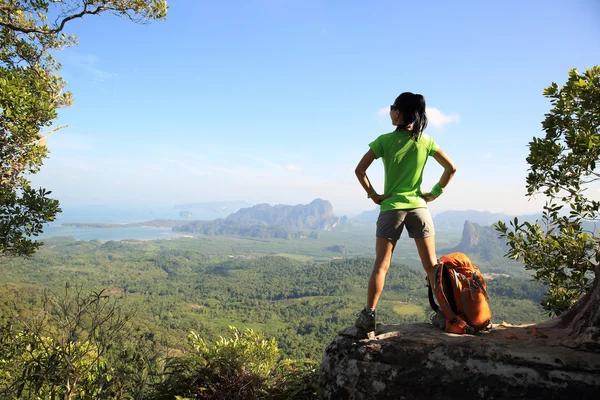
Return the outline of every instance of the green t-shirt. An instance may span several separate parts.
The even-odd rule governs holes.
[[[380,211],[385,211],[397,209],[427,208],[427,203],[421,196],[421,186],[423,173],[428,157],[433,155],[438,151],[438,146],[430,136],[422,134],[417,143],[412,139],[410,131],[395,131],[380,136],[368,145],[378,158],[382,158],[385,174],[384,194],[392,196],[381,203]]]

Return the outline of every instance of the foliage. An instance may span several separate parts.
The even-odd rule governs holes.
[[[158,388],[155,398],[160,399],[172,398],[173,394],[187,398],[202,399],[225,399],[238,400],[267,398],[278,399],[306,399],[317,398],[316,362],[284,360],[279,357],[279,350],[274,339],[267,340],[262,333],[247,329],[243,332],[230,325],[228,337],[222,337],[213,343],[209,343],[196,332],[192,332],[188,337],[193,351],[185,357],[171,359],[167,364],[166,370],[167,378]]]
[[[48,197],[50,191],[32,188],[27,176],[38,172],[48,151],[45,145],[46,137],[61,127],[56,127],[42,137],[42,131],[51,126],[57,115],[57,109],[72,105],[72,94],[65,90],[66,82],[58,73],[60,65],[51,54],[77,43],[76,37],[63,34],[64,26],[71,20],[85,16],[112,13],[137,22],[144,22],[165,17],[167,9],[166,0],[1,0],[0,6],[0,255],[31,256],[42,244],[30,238],[42,232],[43,224],[52,221],[60,210],[58,201]],[[51,15],[56,17],[55,23],[47,23]]]
[[[262,255],[269,250],[288,246],[288,240],[278,242],[228,238],[210,238],[149,241],[77,241],[65,238],[51,238],[30,260],[12,259],[0,264],[0,271],[7,284],[0,284],[0,316],[11,308],[11,299],[20,304],[37,304],[35,291],[43,287],[54,293],[61,293],[65,281],[84,286],[88,290],[106,289],[122,307],[137,310],[131,323],[158,346],[165,340],[180,351],[189,331],[195,331],[207,340],[216,340],[231,325],[263,332],[277,340],[283,358],[320,360],[325,348],[340,330],[353,324],[357,313],[364,305],[366,286],[373,263],[372,258],[358,257],[316,263],[309,257],[300,261],[284,257]],[[378,308],[380,322],[395,324],[426,321],[429,310],[422,272],[400,264],[393,264],[386,278],[386,287]],[[520,279],[495,279],[487,283],[493,312],[500,311],[502,298],[522,299],[530,305],[527,311],[512,307],[502,318],[511,323],[528,323],[540,321],[544,317],[534,302],[539,302],[541,289]],[[310,240],[291,240],[289,246],[302,248],[311,244],[317,254],[325,253],[324,243]],[[413,313],[398,312],[411,307],[423,311]],[[241,254],[238,246],[246,246]]]
[[[45,329],[35,336],[50,341],[52,352],[36,354],[35,358],[46,371],[54,361],[57,372],[57,392],[64,393],[66,378],[78,375],[68,368],[66,354],[91,371],[88,377],[78,378],[75,390],[80,399],[87,393],[95,393],[96,398],[181,398],[223,397],[235,388],[254,398],[311,398],[316,392],[316,368],[326,347],[340,330],[353,324],[357,311],[364,306],[365,288],[373,263],[371,258],[359,257],[323,262],[308,262],[261,254],[275,246],[274,241],[209,237],[211,238],[150,241],[79,241],[67,238],[53,238],[30,259],[11,258],[0,260],[0,327],[0,360],[21,360],[2,364],[0,368],[0,390],[14,399],[15,377],[21,377],[31,361],[25,357],[28,342],[17,337],[21,333],[27,339],[35,326],[27,316],[42,316],[41,310],[48,310]],[[380,302],[378,317],[382,323],[425,322],[428,308],[423,272],[395,263],[388,273],[385,291]],[[543,319],[538,304],[543,288],[540,284],[512,278],[498,278],[487,281],[495,320],[513,323],[531,323]],[[83,307],[96,297],[81,296],[79,301],[63,301],[72,311],[81,307],[86,309],[72,335],[65,332],[61,310],[52,305],[64,298],[65,280],[78,288],[79,293],[106,288],[100,300],[120,310],[135,310],[135,315],[119,310],[121,317],[128,319],[108,344],[91,340],[91,312],[96,306]],[[47,377],[39,381],[27,371],[22,398],[28,398],[38,381],[47,391],[52,380]],[[324,243],[293,239],[289,246],[312,245],[318,254],[324,251]],[[242,254],[228,252],[242,244],[248,246]],[[86,358],[81,351],[92,348],[94,358]],[[40,288],[48,288],[48,294],[40,299],[37,294]],[[102,366],[93,360],[100,349]],[[230,325],[238,326],[240,330],[228,331]],[[18,318],[10,317],[16,310]]]
[[[509,226],[499,221],[496,228],[507,241],[510,248],[507,255],[523,262],[526,269],[534,271],[534,277],[549,287],[542,304],[545,309],[558,315],[567,310],[591,288],[591,276],[595,266],[600,260],[599,239],[595,228],[591,231],[586,228],[586,222],[598,219],[600,202],[586,195],[586,191],[600,178],[596,166],[600,153],[600,67],[596,66],[581,73],[574,69],[570,71],[568,81],[561,87],[554,83],[544,90],[544,96],[549,98],[553,107],[541,123],[546,134],[543,138],[533,138],[529,145],[530,151],[527,161],[530,167],[527,179],[527,195],[542,194],[548,199],[544,207],[541,223],[520,223],[516,218]]]
[[[119,307],[102,292],[84,296],[79,289],[74,293],[67,288],[63,296],[57,297],[44,294],[41,309],[32,308],[28,313],[18,314],[7,320],[0,328],[0,394],[5,398],[55,398],[108,399],[121,398],[124,392],[135,393],[146,387],[143,377],[149,363],[143,348],[136,348],[126,340],[132,331],[128,322],[129,316],[122,313]]]
[[[183,395],[187,398],[209,398],[248,399],[259,398],[304,399],[317,398],[316,363],[309,360],[297,360],[281,359],[276,340],[265,338],[262,333],[247,329],[242,333],[236,327],[230,327],[230,334],[212,343],[194,331],[189,334],[189,346],[181,351],[171,353],[164,369],[164,359],[155,345],[131,326],[129,318],[113,300],[100,292],[85,296],[79,291],[73,293],[67,288],[63,297],[44,296],[42,308],[6,319],[0,327],[0,398],[122,399],[126,398],[149,399],[172,398],[176,395]]]

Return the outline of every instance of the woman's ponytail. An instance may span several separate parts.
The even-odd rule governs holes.
[[[404,130],[408,128],[408,126],[412,126],[412,137],[416,142],[420,137],[421,133],[427,128],[426,103],[423,95],[404,92],[395,100],[394,105],[402,114],[404,123],[396,128],[400,130]]]
[[[412,136],[415,141],[418,141],[422,132],[426,129],[427,125],[426,104],[424,97],[420,94],[415,94],[414,99],[415,107],[413,113],[412,132]]]

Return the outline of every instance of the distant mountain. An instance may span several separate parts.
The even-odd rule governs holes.
[[[461,229],[465,225],[465,221],[469,221],[475,224],[482,225],[491,225],[501,220],[506,220],[512,217],[510,215],[503,213],[493,213],[486,211],[467,210],[459,211],[450,210],[442,212],[434,217],[434,227],[441,229]]]
[[[463,232],[460,244],[452,249],[442,250],[443,254],[454,252],[461,252],[470,255],[477,254],[481,260],[490,261],[503,258],[507,251],[506,241],[498,237],[498,233],[493,226],[483,226],[469,221],[465,221],[463,227]]]
[[[500,221],[506,222],[511,221],[515,218],[515,215],[511,215],[504,213],[493,213],[486,211],[467,210],[459,211],[451,210],[442,212],[433,218],[435,227],[441,229],[462,229],[466,221],[483,226],[490,226]],[[534,222],[541,217],[541,214],[529,214],[525,215],[518,215],[519,222]]]
[[[307,237],[314,238],[318,237],[317,230],[330,230],[347,223],[347,217],[336,217],[333,212],[333,208],[330,202],[321,199],[317,199],[306,205],[279,205],[271,206],[267,204],[261,204],[247,208],[243,208],[223,219],[218,219],[214,221],[195,221],[173,228],[174,230],[209,235],[236,235],[269,238],[303,238],[308,236],[302,230],[310,230],[314,231]]]
[[[499,234],[493,226],[485,226],[469,221],[465,221],[463,225],[463,229],[461,241],[457,246],[451,249],[442,250],[443,253],[456,251],[471,254],[476,254],[483,260],[489,261],[502,258],[508,252],[507,240],[499,238]],[[583,228],[593,232],[594,229],[594,221],[584,221]],[[537,219],[530,216],[519,217],[519,223],[526,221],[533,223]],[[598,224],[600,221],[596,221]]]
[[[529,272],[524,269],[522,264],[504,256],[508,251],[508,247],[505,240],[500,238],[498,233],[493,226],[484,226],[468,221],[464,221],[462,236],[460,243],[453,248],[440,250],[437,254],[448,254],[454,252],[461,252],[466,254],[480,269],[484,273],[508,274],[511,276],[516,276],[526,278],[531,276]]]
[[[330,202],[322,199],[316,199],[307,205],[279,205],[271,206],[267,204],[261,204],[246,208],[241,209],[235,213],[228,216],[226,220],[235,222],[242,225],[264,225],[269,226],[274,225],[289,229],[304,229],[329,230],[346,222],[346,217],[337,217],[334,215],[333,208]]]
[[[364,211],[356,217],[354,218],[360,221],[367,222],[376,222],[378,218],[380,212],[380,208],[376,207],[375,209],[368,211]]]
[[[524,222],[535,223],[536,221],[541,225],[542,214],[509,215],[504,213],[492,213],[484,211],[465,210],[467,211],[446,211],[439,214],[434,217],[434,222],[435,228],[446,229],[460,229],[464,227],[466,221],[479,225],[485,228],[493,229],[492,225],[496,224],[499,221],[509,223],[513,221],[515,217],[518,218],[519,225]],[[582,221],[582,229],[592,232],[596,232],[600,227],[600,220],[594,220],[590,221]],[[563,215],[569,215],[566,211]]]

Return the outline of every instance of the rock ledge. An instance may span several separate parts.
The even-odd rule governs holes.
[[[368,338],[360,340],[354,337],[354,328],[347,328],[326,348],[320,371],[321,385],[324,399],[500,399],[515,398],[540,399],[600,399],[600,354],[572,349],[560,345],[560,341],[553,338],[551,330],[542,330],[531,326],[513,326],[506,324],[494,327],[491,332],[478,335],[456,335],[443,332],[429,324],[410,324],[406,325],[380,325],[375,333]]]

